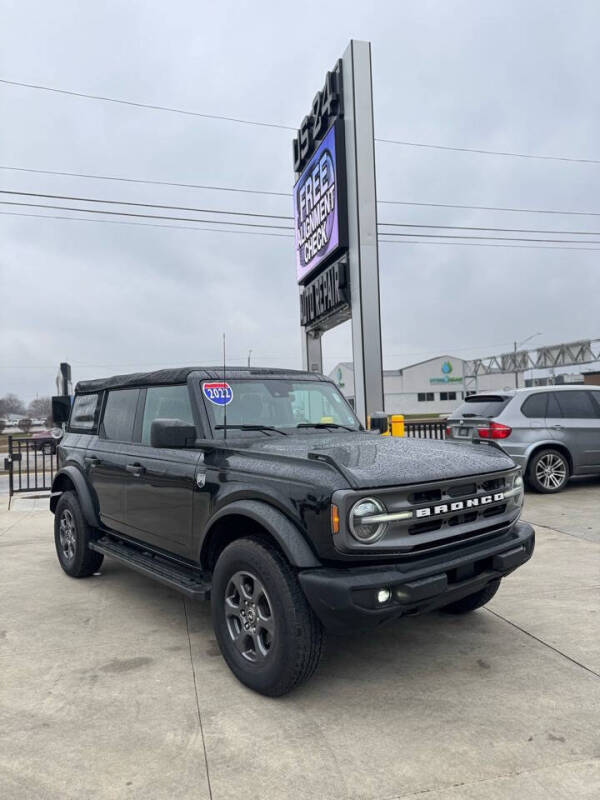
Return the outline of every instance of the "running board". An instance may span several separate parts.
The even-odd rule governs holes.
[[[166,558],[148,551],[105,536],[98,540],[90,541],[89,548],[99,553],[110,556],[133,569],[166,585],[181,592],[191,599],[205,599],[210,593],[211,583],[209,575],[170,561]]]

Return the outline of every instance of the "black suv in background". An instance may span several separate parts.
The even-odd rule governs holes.
[[[224,381],[222,369],[180,368],[78,383],[67,429],[58,449],[60,467],[53,484],[50,507],[55,516],[55,544],[62,569],[75,578],[96,573],[106,554],[194,599],[210,596],[214,629],[222,654],[235,675],[248,686],[270,696],[282,695],[312,674],[319,661],[324,629],[341,632],[372,627],[393,619],[438,608],[459,614],[481,607],[496,593],[501,579],[533,555],[534,529],[519,520],[523,496],[521,472],[505,454],[491,447],[467,449],[456,444],[385,437],[364,430],[333,382],[313,373],[267,369],[230,369]]]

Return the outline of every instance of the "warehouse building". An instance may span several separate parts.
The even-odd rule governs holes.
[[[455,409],[464,398],[465,392],[463,380],[465,360],[447,355],[441,355],[400,369],[384,370],[384,386],[385,412],[390,413],[416,414],[449,413]],[[352,362],[339,362],[329,374],[352,405],[354,401],[354,371]],[[501,373],[478,377],[477,391],[495,391],[514,388],[515,378],[513,373]],[[523,375],[519,378],[522,387]]]

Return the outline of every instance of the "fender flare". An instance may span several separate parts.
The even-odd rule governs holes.
[[[525,452],[526,464],[523,471],[525,474],[528,470],[532,459],[537,452],[542,449],[554,449],[564,453],[569,463],[569,468],[573,475],[574,463],[572,453],[566,444],[558,440],[543,440],[532,443]]]
[[[54,512],[59,495],[63,493],[64,489],[59,488],[61,483],[61,478],[68,478],[74,486],[85,519],[88,524],[93,527],[99,527],[100,523],[92,498],[91,493],[85,478],[81,472],[76,466],[68,465],[61,469],[54,477],[52,485],[50,505],[50,509]]]
[[[265,502],[253,500],[234,501],[223,507],[212,516],[208,527],[203,538],[202,549],[204,549],[215,523],[229,516],[245,516],[261,525],[273,538],[281,548],[289,562],[294,566],[300,568],[312,568],[322,566],[299,529],[294,523],[279,510]]]

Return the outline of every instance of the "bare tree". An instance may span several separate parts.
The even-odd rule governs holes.
[[[5,417],[9,414],[25,414],[25,407],[23,402],[17,395],[10,393],[0,399],[0,416]]]
[[[38,397],[31,401],[27,409],[27,413],[29,417],[33,418],[46,419],[51,416],[51,397]]]

